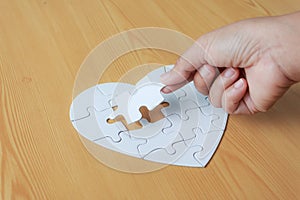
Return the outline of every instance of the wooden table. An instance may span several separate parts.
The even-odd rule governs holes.
[[[55,0],[1,0],[0,5],[0,152],[1,157],[0,164],[1,175],[0,182],[1,199],[296,199],[300,197],[299,167],[300,115],[300,85],[295,85],[268,113],[251,116],[230,116],[225,134],[216,154],[205,169],[170,166],[150,173],[137,174],[121,172],[110,168],[99,162],[87,152],[69,120],[69,107],[72,101],[73,84],[82,61],[95,46],[113,35],[136,27],[159,27],[177,30],[195,39],[202,34],[224,25],[246,18],[261,16],[277,15],[300,10],[299,0],[278,1],[270,0],[198,1],[194,0],[176,1],[126,1],[122,0],[106,1],[93,0],[89,1],[71,0],[67,1]],[[121,76],[135,66],[147,63],[155,63],[170,64],[176,61],[177,55],[157,50],[144,49],[126,54],[113,62],[100,81],[118,81]]]

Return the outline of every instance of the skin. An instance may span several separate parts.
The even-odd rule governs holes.
[[[161,91],[168,93],[181,87],[188,82],[193,80],[195,85],[199,92],[209,96],[211,103],[216,107],[223,107],[225,111],[231,114],[253,114],[259,112],[265,112],[288,90],[290,86],[300,81],[300,12],[296,12],[288,15],[272,17],[266,17],[250,19],[237,22],[201,36],[177,61],[173,69],[169,72],[162,75],[160,80],[167,86]]]

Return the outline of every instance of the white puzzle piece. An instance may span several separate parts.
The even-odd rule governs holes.
[[[73,101],[71,111],[73,112],[70,112],[70,117],[71,121],[81,119],[87,117],[89,114],[87,110],[87,108],[94,106],[94,102],[98,102],[96,101],[102,102],[101,104],[97,104],[97,107],[94,108],[100,111],[105,109],[110,108],[109,102],[110,98],[102,93],[96,88],[98,87],[93,87],[89,89],[84,91],[85,92],[81,93],[82,98],[80,99],[78,98]]]
[[[199,145],[195,146],[193,146],[188,148],[184,153],[183,155],[179,157],[176,161],[177,165],[189,166],[191,167],[195,166],[204,167],[204,165],[193,156],[204,149],[203,148],[203,147]]]
[[[167,149],[163,148],[154,149],[151,153],[145,156],[144,159],[147,160],[162,163],[169,164],[173,164],[177,165],[177,161],[183,154],[187,149],[187,147],[184,142],[183,140],[179,141],[178,141],[172,144],[171,145],[172,148],[176,150],[175,151],[171,153],[168,152]],[[199,164],[196,165],[199,167]]]
[[[111,150],[135,157],[151,161],[168,164],[197,167],[205,167],[215,152],[225,130],[227,119],[227,114],[221,109],[213,107],[206,96],[198,93],[192,82],[179,89],[169,94],[162,94],[160,91],[163,86],[160,82],[160,75],[170,70],[173,66],[165,66],[151,72],[143,78],[134,86],[129,84],[119,83],[107,83],[98,85],[88,89],[81,93],[73,100],[70,111],[70,118],[75,129],[84,137],[95,143]],[[150,111],[163,101],[170,105],[161,109],[165,118],[150,124],[146,119],[141,119],[142,116],[138,109],[142,106],[146,106]],[[106,119],[113,118],[119,115],[123,115],[128,124],[139,120],[143,128],[128,131],[122,122],[108,123]],[[117,111],[112,109],[113,106],[118,106]]]
[[[105,137],[109,137],[114,141],[118,141],[120,140],[119,133],[122,131],[127,131],[126,127],[120,122],[118,122],[111,124],[107,123],[107,115],[108,117],[111,112],[112,114],[112,109],[106,109],[102,111],[96,111],[93,107],[89,107],[91,108],[88,108],[89,116],[85,118],[78,120],[72,122],[76,130],[81,133],[85,133],[83,136],[89,140],[94,141],[94,140],[98,140]]]
[[[161,93],[161,89],[165,86],[163,84],[159,83],[151,82],[136,86],[131,92],[127,91],[126,91],[115,97],[115,101],[114,102],[118,105],[118,109],[112,113],[111,118],[114,118],[120,115],[124,116],[125,119],[128,124],[130,124],[139,120],[143,117],[142,116],[139,110],[140,107],[145,106],[151,111],[152,110],[164,100],[164,99]]]
[[[101,86],[95,86],[88,89],[84,91],[80,94],[81,98],[75,98],[73,102],[72,103],[70,111],[70,117],[71,121],[72,121],[84,118],[88,116],[89,114],[87,110],[90,107],[94,107],[97,111],[101,111],[106,109],[111,108],[110,101],[111,101],[113,92],[117,93],[121,91],[125,91],[130,90],[134,88],[135,87],[130,84],[122,83],[117,84],[113,83],[107,83],[105,84],[101,84]]]

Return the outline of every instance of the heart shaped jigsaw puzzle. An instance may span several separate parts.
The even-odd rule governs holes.
[[[135,85],[123,83],[106,83],[97,85],[86,90],[81,93],[73,100],[70,111],[70,118],[73,125],[79,134],[98,145],[120,153],[154,162],[184,166],[197,167],[205,167],[215,152],[221,140],[226,126],[228,114],[223,109],[213,107],[210,103],[207,97],[199,93],[194,86],[193,81],[183,87],[169,94],[163,94],[160,91],[163,86],[160,82],[160,75],[170,70],[174,66],[164,66],[153,71],[148,74]],[[138,109],[142,106],[146,106],[148,110],[152,110],[163,101],[169,106],[160,109],[164,117],[154,122],[150,122],[142,116]],[[109,122],[109,119],[115,118],[122,115],[128,124],[138,121],[141,125],[140,129],[130,130],[120,121]]]

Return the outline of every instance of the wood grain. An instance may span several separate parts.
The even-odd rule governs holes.
[[[231,116],[224,137],[216,154],[206,169],[199,169],[170,166],[151,173],[140,174],[124,173],[110,168],[100,163],[88,153],[70,122],[68,115],[74,81],[80,65],[89,52],[99,43],[119,32],[139,27],[161,27],[173,29],[182,32],[195,39],[202,34],[232,22],[251,17],[277,15],[300,10],[299,0],[238,0],[228,1],[214,0],[210,1],[200,0],[171,1],[163,0],[152,1],[94,0],[87,1],[73,0],[1,0],[0,5],[0,168],[1,173],[0,184],[1,199],[298,199],[300,195],[300,168],[299,164],[300,118],[300,85],[295,85],[268,113],[251,116]],[[146,49],[129,53],[115,60],[99,82],[117,81],[128,71],[136,66],[147,63],[175,63],[177,56],[160,50]]]

